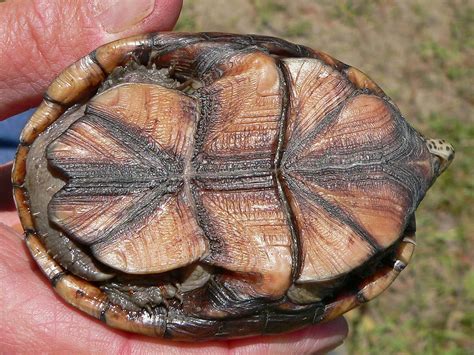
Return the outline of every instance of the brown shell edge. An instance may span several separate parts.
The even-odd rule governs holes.
[[[414,232],[411,234],[406,234],[398,246],[395,252],[395,258],[393,267],[384,266],[373,275],[358,286],[358,292],[343,295],[339,297],[331,303],[325,306],[324,312],[320,321],[324,322],[332,320],[354,308],[355,308],[371,300],[379,295],[390,286],[404,268],[407,266],[411,259],[416,245]]]
[[[129,316],[128,312],[121,309],[120,307],[111,305],[108,301],[105,293],[88,282],[78,278],[66,272],[47,252],[40,240],[35,234],[26,232],[26,243],[28,248],[44,274],[48,277],[56,292],[60,296],[68,303],[95,318],[103,321],[115,328],[152,336],[163,336],[165,327],[157,327],[156,322],[144,321],[143,316],[133,318]]]
[[[15,201],[26,236],[25,240],[32,255],[59,295],[71,305],[115,328],[148,335],[169,337],[173,336],[177,340],[194,340],[191,334],[178,332],[174,334],[167,332],[167,324],[171,315],[158,315],[152,316],[144,312],[133,314],[109,303],[104,292],[91,284],[68,273],[49,255],[36,233],[28,201],[28,193],[23,186],[26,173],[26,158],[30,147],[36,137],[64,113],[66,109],[79,102],[95,90],[108,74],[117,66],[122,64],[131,57],[137,48],[149,49],[156,38],[162,37],[173,40],[180,37],[175,33],[159,33],[132,37],[116,41],[102,46],[66,69],[52,82],[42,102],[23,130],[12,173]],[[406,236],[398,246],[395,254],[398,259],[392,268],[384,267],[359,287],[358,292],[342,296],[325,306],[323,313],[289,325],[291,329],[295,330],[312,323],[328,321],[373,298],[389,286],[403,268],[408,264],[414,249],[414,232],[412,236]],[[391,102],[382,90],[370,78],[360,71],[341,62],[324,53],[270,37],[227,35],[216,33],[205,33],[201,34],[182,34],[187,37],[193,36],[202,40],[227,41],[236,38],[251,45],[257,44],[273,53],[319,59],[334,68],[343,72],[357,89],[366,89]],[[199,340],[206,340],[212,337],[230,336],[226,333],[212,335],[206,331]],[[277,333],[290,330],[276,325],[267,334]],[[187,322],[185,315],[174,318],[175,323]],[[261,332],[265,330],[269,320],[265,318]],[[259,333],[250,334],[240,327],[235,327],[248,336]],[[220,328],[215,322],[211,321],[207,326]],[[229,320],[229,324],[240,320]]]
[[[107,300],[107,296],[98,288],[89,283],[69,274],[49,255],[39,239],[35,234],[26,232],[26,241],[28,248],[44,274],[48,277],[58,295],[68,303],[93,317],[102,321],[114,328],[145,335],[167,337],[172,336],[176,340],[197,340],[204,341],[215,337],[207,333],[198,339],[194,339],[188,334],[166,334],[169,315],[164,314],[152,316],[144,312],[130,312],[123,310],[119,307],[111,305]],[[301,323],[291,324],[291,329],[277,327],[272,331],[267,332],[268,335],[290,330],[296,330],[310,324],[329,321],[375,297],[388,287],[409,262],[414,250],[414,236],[409,238],[405,237],[396,252],[397,259],[393,268],[386,267],[379,271],[367,282],[361,285],[358,292],[342,296],[326,306],[322,314],[304,319]],[[219,328],[216,322],[211,321],[209,326],[215,329]],[[181,322],[185,323],[188,317],[180,316]],[[238,321],[238,320],[223,320],[224,323]],[[261,324],[267,324],[267,320]]]

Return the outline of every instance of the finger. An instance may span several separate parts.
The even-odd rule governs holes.
[[[172,29],[178,17],[182,4],[182,0],[90,0],[86,1],[56,0],[13,0],[0,4],[0,98],[0,119],[5,118],[38,104],[42,94],[53,78],[65,67],[104,43],[120,38],[140,33]]]
[[[34,349],[36,353],[87,353],[91,351],[99,353],[111,353],[148,352],[168,354],[181,353],[191,354],[196,353],[227,353],[227,343],[220,342],[195,344],[177,343],[159,339],[136,335],[114,330],[94,319],[85,315],[69,306],[54,294],[51,287],[34,262],[31,262],[21,235],[10,228],[0,223],[0,237],[2,244],[0,251],[0,286],[2,290],[0,294],[0,329],[2,349],[5,353],[26,353]]]
[[[237,340],[230,342],[231,353],[236,355],[253,354],[316,354],[325,353],[340,345],[347,336],[348,332],[348,326],[346,321],[342,316],[328,323],[318,324],[292,333],[258,338],[253,338]]]
[[[270,337],[259,337],[223,342],[189,343],[174,343],[169,341],[137,335],[111,329],[94,319],[72,308],[54,294],[51,287],[39,270],[35,263],[31,261],[21,235],[10,228],[0,223],[0,235],[3,245],[0,249],[0,286],[5,292],[0,293],[0,303],[2,307],[0,314],[0,331],[7,347],[6,352],[23,352],[33,347],[39,352],[70,351],[76,353],[88,352],[91,348],[100,353],[119,353],[123,352],[177,354],[184,351],[190,354],[210,353],[215,354],[231,353],[236,354],[313,353],[331,349],[342,341],[347,336],[347,325],[342,318],[329,323],[318,325],[293,333]]]

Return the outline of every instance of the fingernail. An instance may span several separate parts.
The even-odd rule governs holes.
[[[155,0],[94,0],[92,3],[93,12],[96,18],[101,24],[104,30],[109,33],[118,33],[126,30],[141,22],[152,13],[155,5]]]

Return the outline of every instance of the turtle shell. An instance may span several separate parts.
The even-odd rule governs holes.
[[[40,106],[23,130],[13,172],[14,193],[29,250],[56,290],[67,302],[118,329],[182,340],[201,340],[277,333],[332,319],[381,293],[408,263],[414,249],[415,209],[452,154],[447,145],[444,161],[406,121],[392,101],[364,74],[326,54],[276,38],[252,35],[160,33],[129,38],[104,45],[66,69],[49,87]]]

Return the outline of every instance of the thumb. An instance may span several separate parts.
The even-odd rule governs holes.
[[[11,177],[12,163],[6,164],[0,164],[0,224],[2,223],[8,226],[13,227],[18,230],[21,230],[20,222],[18,216],[13,199],[12,192],[13,188],[11,182]]]
[[[12,0],[0,4],[0,98],[0,119],[10,116],[38,104],[44,91],[54,77],[65,67],[104,43],[120,38],[146,32],[172,29],[177,20],[182,4],[182,0],[36,0]]]

